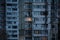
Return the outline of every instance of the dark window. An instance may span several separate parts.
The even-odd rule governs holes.
[[[12,35],[12,37],[17,37],[17,35]]]
[[[14,30],[11,32],[15,33],[18,31]]]
[[[17,11],[17,8],[12,8],[13,11]]]
[[[8,28],[11,28],[11,26],[8,26]]]
[[[16,39],[7,39],[10,40],[18,40]]]
[[[30,37],[25,37],[25,40],[32,40],[32,38]]]
[[[11,17],[7,17],[7,19],[11,19]]]
[[[14,23],[15,24],[16,24],[15,20]]]
[[[7,4],[7,6],[12,6],[12,4]]]
[[[17,27],[18,26],[13,26],[11,27],[16,29]]]
[[[8,24],[12,24],[12,21],[7,21]]]
[[[17,0],[12,0],[12,2],[17,2]]]
[[[11,15],[13,13],[7,12],[7,15]]]
[[[40,37],[34,37],[34,40],[40,40]]]

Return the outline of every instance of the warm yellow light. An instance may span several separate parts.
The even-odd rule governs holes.
[[[28,17],[24,20],[27,21],[32,21],[32,18]]]

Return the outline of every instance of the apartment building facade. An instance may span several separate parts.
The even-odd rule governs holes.
[[[58,18],[56,18],[58,14],[57,13],[57,0],[21,0],[19,1],[20,3],[20,14],[21,12],[20,17],[21,20],[19,21],[21,22],[20,25],[20,40],[57,40],[57,35],[58,29],[57,31],[58,27]]]
[[[57,12],[58,14],[57,9],[57,0],[6,0],[6,30],[7,36],[7,40],[57,40],[57,33],[58,29],[57,31],[58,27],[58,18],[55,17],[59,17],[58,16]]]
[[[6,0],[6,30],[7,36],[7,40],[19,40],[19,14],[18,1],[20,0]]]

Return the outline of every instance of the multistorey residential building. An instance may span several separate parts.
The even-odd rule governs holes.
[[[7,40],[19,40],[19,14],[18,1],[20,0],[6,0],[6,30],[7,36]]]
[[[5,3],[6,7],[6,12],[3,13],[6,13],[6,30],[7,36],[7,40],[57,40],[57,34],[58,30],[57,30],[59,25],[58,24],[58,16],[59,18],[58,13],[59,10],[56,9],[59,9],[57,4],[58,4],[59,1],[57,0],[6,0],[6,5]]]
[[[57,35],[58,29],[57,31],[58,27],[58,20],[57,16],[58,18],[57,5],[57,1],[59,0],[20,0],[19,3],[20,1],[19,5],[20,11],[19,9],[20,15],[20,20],[18,21],[22,22],[20,24],[20,31],[19,29],[20,34],[19,32],[20,36],[19,34],[20,40],[57,40]]]

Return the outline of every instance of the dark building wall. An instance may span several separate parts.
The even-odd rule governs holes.
[[[6,24],[5,21],[5,0],[0,0],[0,40],[6,40],[6,36],[5,25]]]
[[[57,5],[58,9],[58,18],[59,16],[58,21],[58,40],[60,40],[60,0],[58,0],[58,7]]]

